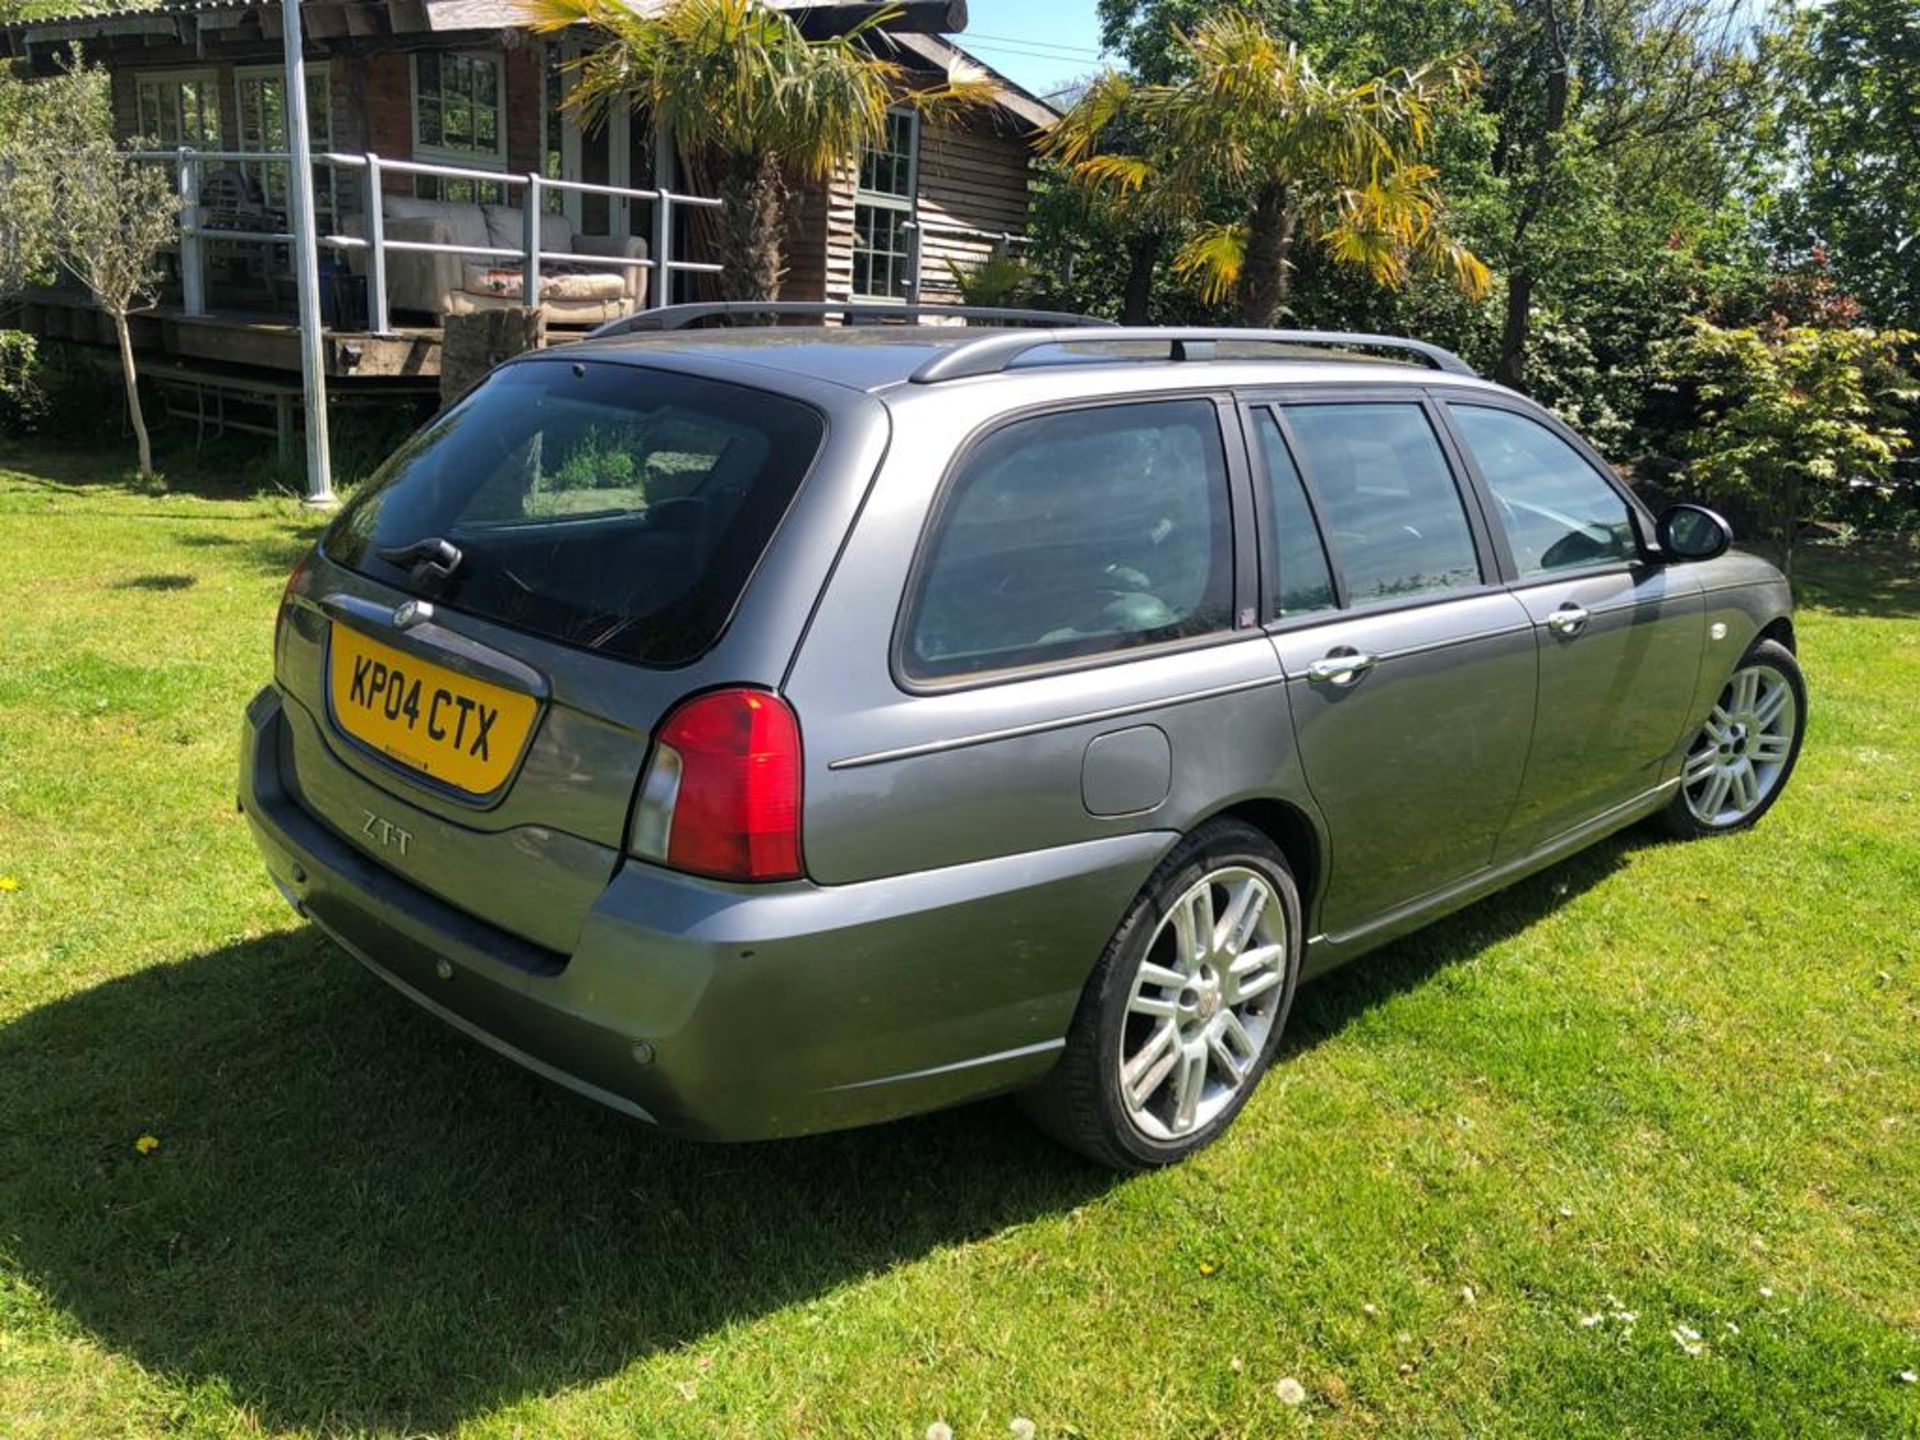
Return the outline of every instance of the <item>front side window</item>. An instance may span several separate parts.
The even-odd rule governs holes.
[[[138,126],[141,136],[158,141],[163,148],[187,147],[202,150],[220,150],[222,146],[218,82],[212,71],[138,76],[136,88]]]
[[[1638,552],[1628,504],[1572,446],[1536,420],[1505,409],[1454,402],[1448,406],[1492,494],[1520,576],[1538,575],[1558,570],[1631,560]]]
[[[1263,410],[1257,416],[1256,427],[1269,489],[1274,540],[1269,577],[1271,619],[1283,619],[1332,607],[1336,603],[1324,547],[1300,475],[1273,414]]]
[[[918,127],[915,113],[900,109],[889,113],[883,142],[865,148],[860,159],[855,206],[852,293],[860,296],[903,298],[910,294],[912,250],[909,225],[914,218]]]
[[[1410,401],[1287,405],[1285,415],[1298,447],[1297,458],[1317,490],[1333,551],[1354,606],[1402,601],[1480,585],[1481,575],[1469,522],[1442,448],[1421,404]]]
[[[345,508],[323,542],[328,557],[357,572],[463,612],[572,645],[648,664],[676,665],[697,657],[717,638],[823,441],[824,423],[815,411],[794,401],[732,385],[625,365],[530,362],[504,367],[409,441]],[[437,537],[461,552],[447,581],[416,585],[406,547]]]
[[[950,485],[923,558],[921,578],[906,630],[904,668],[912,679],[938,679],[1116,651],[1229,629],[1232,623],[1233,573],[1227,470],[1216,411],[1209,400],[1183,400],[1078,410],[1012,423],[976,446]]]
[[[482,169],[503,169],[505,161],[504,77],[501,55],[491,52],[470,53],[423,51],[414,54],[414,158]],[[503,203],[505,186],[471,180],[417,176],[416,193],[422,197],[461,202]]]

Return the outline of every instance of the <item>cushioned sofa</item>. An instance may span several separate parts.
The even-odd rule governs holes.
[[[592,325],[618,318],[642,307],[648,272],[640,267],[594,266],[593,257],[646,258],[648,248],[644,239],[576,235],[565,215],[541,215],[541,304],[550,325]],[[523,304],[523,271],[517,258],[387,250],[388,304],[391,312],[409,311],[441,316]],[[523,212],[505,205],[459,203],[388,194],[382,203],[386,240],[515,249],[523,244]],[[347,234],[365,236],[364,216],[346,216],[342,225]],[[369,256],[363,251],[349,251],[349,263],[355,273],[364,273]]]

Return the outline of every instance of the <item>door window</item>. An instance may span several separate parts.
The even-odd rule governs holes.
[[[1479,585],[1481,575],[1468,520],[1444,453],[1421,404],[1410,401],[1289,405],[1284,412],[1298,448],[1298,458],[1318,492],[1335,555],[1354,605],[1400,601]]]
[[[1273,415],[1265,410],[1258,412],[1256,427],[1270,493],[1274,541],[1270,561],[1271,618],[1281,619],[1333,607],[1335,599],[1324,547],[1302,484],[1301,477]]]
[[[1491,493],[1521,576],[1632,559],[1638,553],[1628,505],[1606,480],[1572,446],[1537,421],[1506,409],[1455,403],[1449,407]]]
[[[922,577],[907,629],[904,666],[912,678],[941,678],[1113,651],[1229,629],[1232,622],[1233,570],[1226,464],[1216,410],[1210,401],[1190,400],[1076,410],[1010,424],[978,445],[952,483],[924,558]]]

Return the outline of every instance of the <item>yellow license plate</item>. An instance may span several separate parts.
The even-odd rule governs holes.
[[[380,643],[342,624],[331,629],[330,688],[334,720],[348,735],[407,767],[474,796],[489,795],[507,781],[530,734],[539,705],[533,696],[469,677]]]

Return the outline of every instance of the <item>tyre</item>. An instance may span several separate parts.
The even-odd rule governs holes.
[[[1669,831],[1683,839],[1730,833],[1754,825],[1781,795],[1797,761],[1804,736],[1808,706],[1803,675],[1793,653],[1777,642],[1763,639],[1752,647],[1732,674],[1700,732],[1695,736],[1683,765],[1680,787],[1662,816]]]
[[[1080,1000],[1059,1064],[1024,1100],[1035,1121],[1065,1144],[1114,1170],[1137,1171],[1175,1163],[1218,1137],[1246,1102],[1276,1050],[1297,983],[1303,944],[1300,894],[1284,856],[1262,833],[1238,821],[1210,821],[1181,842],[1151,875],[1109,943]]]

